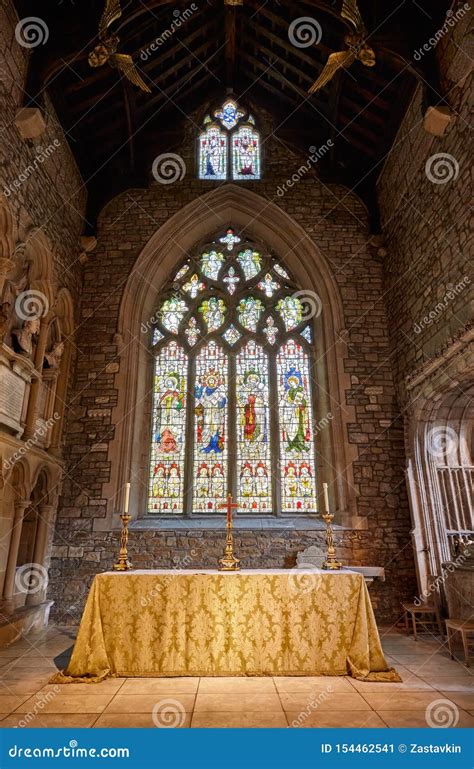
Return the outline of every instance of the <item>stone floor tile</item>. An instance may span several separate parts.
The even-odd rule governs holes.
[[[287,728],[287,720],[282,710],[275,712],[266,711],[262,712],[215,712],[201,711],[193,713],[191,724],[191,728]]]
[[[281,692],[280,697],[283,708],[287,712],[305,712],[310,713],[317,710],[353,711],[366,710],[370,710],[370,707],[362,696],[355,691],[351,693],[344,692],[328,693],[324,691],[311,693],[297,692]]]
[[[195,708],[196,712],[204,711],[209,712],[232,712],[241,711],[258,712],[262,711],[271,712],[280,712],[282,709],[279,697],[276,691],[235,691],[201,692],[199,688],[196,699]]]
[[[379,715],[369,710],[350,713],[345,710],[335,711],[318,710],[308,714],[304,714],[290,711],[286,713],[290,727],[295,728],[383,728],[387,726]]]
[[[377,713],[390,728],[427,728],[429,725],[426,719],[426,715],[424,710],[384,710]],[[459,719],[455,726],[458,728],[474,728],[474,717],[464,711],[459,711]]]
[[[91,727],[97,718],[97,714],[85,714],[77,713],[75,714],[39,714],[30,719],[24,717],[28,714],[12,714],[0,721],[0,728],[84,728]]]
[[[105,712],[118,714],[133,713],[141,714],[152,713],[154,709],[161,712],[170,711],[170,718],[173,713],[178,714],[182,712],[192,712],[195,700],[195,696],[191,694],[186,694],[168,692],[164,694],[130,694],[124,695],[118,694],[109,702]],[[162,720],[166,721],[165,715]]]
[[[56,714],[63,713],[67,714],[82,713],[101,713],[109,703],[113,696],[112,694],[96,695],[73,694],[69,695],[59,694],[55,695],[50,698],[40,697],[36,694],[25,701],[14,711],[17,713],[26,713],[33,712],[45,714]]]
[[[435,691],[429,692],[412,691],[408,692],[399,690],[392,692],[382,692],[378,694],[374,692],[363,693],[364,698],[369,704],[372,709],[378,712],[385,710],[405,710],[409,711],[424,710],[432,703],[440,699],[439,693]]]
[[[309,677],[302,676],[300,677],[274,677],[274,682],[278,692],[318,692],[325,691],[344,692],[353,693],[352,681],[355,680],[348,677],[329,676]]]
[[[110,713],[108,712],[101,715],[94,724],[94,728],[149,728],[158,727],[154,721],[151,713]],[[189,728],[191,724],[191,713],[180,714],[179,720],[172,721],[169,725],[163,724],[162,728]]]
[[[200,679],[197,677],[180,677],[176,678],[132,678],[126,679],[120,690],[120,695],[147,694],[153,695],[156,694],[166,694],[171,692],[173,694],[196,694]]]
[[[248,692],[268,692],[273,693],[276,691],[273,677],[201,677],[199,685],[199,693],[206,693],[231,692],[233,693]]]

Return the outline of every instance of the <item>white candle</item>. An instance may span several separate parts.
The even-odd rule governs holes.
[[[328,489],[328,485],[327,483],[323,483],[323,490],[325,506],[325,511],[329,513],[329,502]]]
[[[131,486],[130,482],[127,482],[125,488],[125,494],[124,509],[124,513],[128,513],[129,509],[130,488]]]

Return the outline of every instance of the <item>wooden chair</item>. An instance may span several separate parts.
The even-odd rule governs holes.
[[[450,653],[451,659],[455,659],[451,645],[453,637],[457,632],[461,634],[466,666],[469,667],[469,644],[468,633],[474,633],[474,621],[453,618],[446,620],[447,638],[448,648]]]
[[[410,633],[410,625],[409,620],[411,620],[413,630],[414,640],[417,641],[417,622],[426,629],[428,625],[437,627],[442,638],[444,638],[444,634],[438,602],[438,588],[435,575],[428,575],[427,582],[427,589],[432,596],[431,600],[429,599],[419,604],[402,602],[401,606],[404,612],[405,627],[408,636]]]

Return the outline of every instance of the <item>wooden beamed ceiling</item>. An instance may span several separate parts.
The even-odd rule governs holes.
[[[242,6],[227,5],[223,0],[198,0],[194,3],[165,0],[121,0],[123,15],[111,28],[120,38],[119,52],[130,53],[152,93],[142,93],[107,65],[93,70],[87,62],[88,54],[98,42],[97,29],[105,0],[43,0],[40,14],[50,30],[47,44],[32,50],[24,104],[41,104],[45,90],[50,94],[87,184],[90,201],[88,219],[93,221],[104,202],[128,186],[146,184],[152,159],[160,152],[176,150],[186,131],[197,131],[197,123],[207,107],[231,91],[257,114],[261,108],[270,114],[276,138],[304,157],[310,146],[321,146],[331,137],[334,146],[317,167],[324,180],[341,182],[355,188],[369,203],[373,201],[374,185],[384,157],[389,150],[417,80],[427,84],[432,99],[440,96],[434,56],[428,56],[417,66],[412,55],[439,26],[452,0],[439,0],[434,11],[431,0],[400,4],[396,9],[390,0],[358,0],[378,62],[370,69],[357,62],[347,71],[340,71],[326,87],[310,97],[308,89],[324,67],[330,52],[345,50],[344,36],[351,26],[339,16],[343,0],[280,0],[273,2],[244,1]],[[306,47],[294,45],[289,36],[290,22],[303,17],[316,20],[322,31],[320,43]],[[20,17],[39,14],[35,0],[15,0]],[[168,34],[177,18],[183,18],[182,25]]]

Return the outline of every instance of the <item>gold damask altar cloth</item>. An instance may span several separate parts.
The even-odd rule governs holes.
[[[53,679],[56,683],[85,681],[98,682],[110,676],[136,677],[181,676],[281,676],[347,675],[371,681],[401,681],[398,675],[385,661],[366,584],[361,574],[347,571],[333,573],[316,570],[261,570],[226,573],[201,570],[159,570],[99,574],[94,579],[85,607],[69,667]]]

